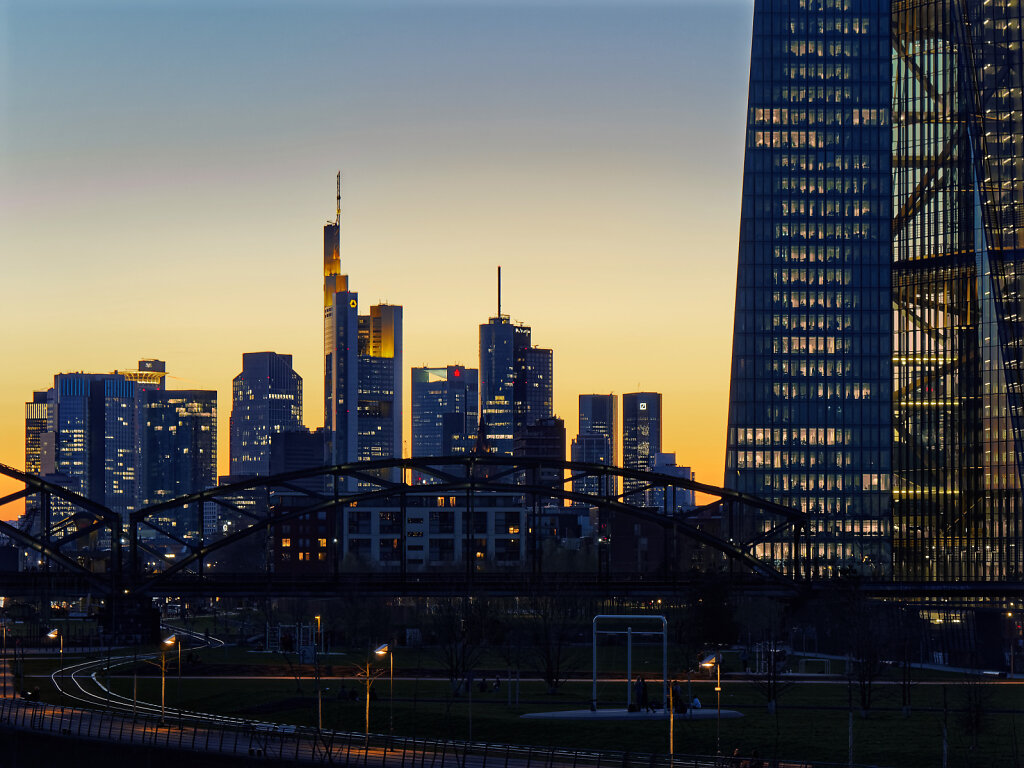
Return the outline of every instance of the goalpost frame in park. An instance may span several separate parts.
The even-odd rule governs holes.
[[[634,634],[643,635],[660,635],[662,639],[662,694],[663,710],[668,713],[667,638],[667,619],[661,615],[633,615],[595,615],[592,624],[592,690],[591,711],[597,711],[597,643],[599,634],[620,635],[625,634],[627,639],[627,710],[632,701],[632,639]],[[649,622],[656,621],[660,623],[660,628],[656,630],[633,630],[632,623]],[[625,629],[598,629],[601,621],[628,622]]]

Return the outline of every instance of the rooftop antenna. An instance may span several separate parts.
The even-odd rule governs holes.
[[[337,174],[337,194],[336,219],[335,224],[340,226],[340,212],[341,194],[341,190],[340,169]]]
[[[500,264],[497,268],[497,315],[499,319],[501,316],[501,269]]]

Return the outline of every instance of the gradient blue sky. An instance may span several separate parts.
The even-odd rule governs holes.
[[[405,305],[405,365],[477,363],[477,326],[494,312],[494,267],[503,265],[505,311],[533,327],[535,343],[555,349],[556,410],[574,435],[578,393],[656,390],[665,393],[665,447],[709,482],[721,482],[752,0],[680,0],[676,2],[230,2],[232,1],[0,2],[0,361],[0,463],[23,466],[23,403],[59,371],[131,368],[141,356],[167,360],[171,386],[220,390],[220,465],[226,472],[230,383],[246,350],[291,353],[305,382],[307,426],[322,424],[321,225],[334,215],[334,173],[343,172],[342,261],[364,305],[379,300]]]

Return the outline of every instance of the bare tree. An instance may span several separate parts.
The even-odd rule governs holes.
[[[486,608],[482,602],[465,599],[448,599],[438,602],[430,623],[437,642],[439,660],[448,675],[453,692],[457,693],[463,681],[477,664],[483,652],[485,628],[488,617]]]
[[[886,605],[869,599],[863,590],[863,579],[855,573],[849,572],[839,581],[837,599],[834,604],[841,612],[837,617],[845,634],[847,659],[847,676],[850,683],[856,683],[861,717],[866,717],[871,708],[876,683],[882,678],[886,668],[885,660],[890,657],[895,643],[891,611]]]
[[[549,693],[553,694],[579,666],[579,657],[571,642],[576,630],[579,613],[579,602],[571,597],[538,596],[529,600],[533,646],[533,664],[547,685]]]

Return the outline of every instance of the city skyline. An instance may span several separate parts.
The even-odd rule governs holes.
[[[334,172],[342,170],[341,259],[366,303],[384,301],[405,307],[405,390],[412,366],[477,365],[477,328],[494,313],[494,268],[503,266],[503,312],[532,325],[538,343],[556,352],[555,411],[573,435],[578,394],[651,390],[665,393],[665,447],[713,484],[722,474],[750,18],[750,2],[643,4],[574,3],[548,8],[523,3],[411,6],[401,3],[262,7],[245,17],[230,3],[134,9],[103,3],[81,7],[8,5],[3,8],[10,52],[0,76],[7,84],[3,117],[5,299],[3,311],[5,371],[0,380],[0,462],[23,467],[24,404],[62,372],[124,370],[143,357],[166,360],[172,388],[216,388],[220,395],[219,472],[227,475],[230,387],[245,352],[289,353],[306,384],[303,424],[320,427],[322,323],[319,310],[321,226],[333,217]],[[335,48],[302,50],[315,30],[333,20],[343,39]],[[697,84],[690,73],[708,59],[720,66]],[[277,67],[262,62],[265,48],[288,60]],[[160,40],[141,41],[141,33],[159,23]],[[337,100],[323,90],[337,80]],[[53,207],[65,195],[74,205]]]

